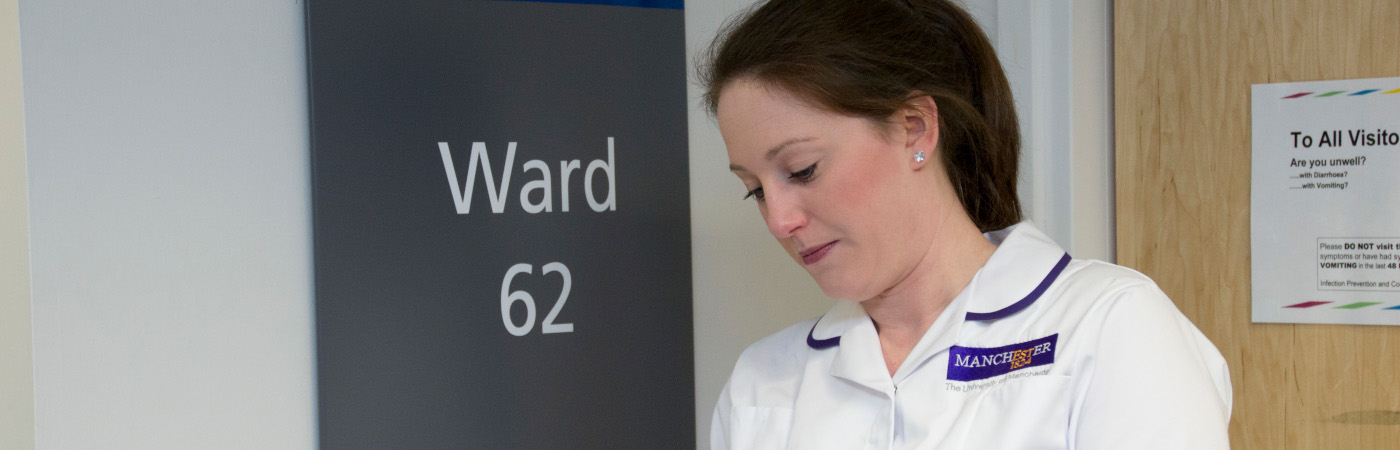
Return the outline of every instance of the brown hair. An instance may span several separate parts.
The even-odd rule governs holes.
[[[930,96],[938,107],[941,160],[965,211],[983,232],[1009,227],[1021,220],[1022,214],[1016,188],[1020,136],[1010,88],[990,42],[968,13],[947,0],[768,0],[724,25],[700,65],[700,78],[706,89],[704,101],[711,114],[715,113],[721,90],[733,80],[747,77],[777,86],[835,112],[883,122],[917,96]]]

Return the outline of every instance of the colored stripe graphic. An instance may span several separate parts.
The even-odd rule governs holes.
[[[1400,305],[1396,305],[1398,306],[1387,307],[1389,308],[1383,308],[1386,310],[1400,310]]]
[[[1325,304],[1333,303],[1329,301],[1310,301],[1291,305],[1285,306],[1285,308],[1309,308]]]
[[[1351,91],[1338,90],[1336,91],[1329,91],[1318,94],[1317,92],[1301,92],[1283,97],[1281,99],[1294,99],[1312,96],[1317,97],[1326,97],[1337,96]],[[1350,93],[1348,96],[1360,96],[1378,92],[1382,89],[1367,89]],[[1395,94],[1400,93],[1400,89],[1396,89],[1385,92],[1381,94]]]
[[[1364,308],[1375,305],[1380,304],[1380,302],[1358,302],[1349,304],[1336,307],[1335,309],[1359,309]]]

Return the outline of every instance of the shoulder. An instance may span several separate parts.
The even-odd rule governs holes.
[[[752,344],[744,350],[736,362],[727,387],[728,393],[737,404],[754,404],[789,401],[795,391],[811,351],[806,342],[808,334],[819,319],[815,318],[797,323]]]
[[[1050,290],[1044,312],[1068,320],[1076,321],[1097,319],[1106,320],[1110,314],[1120,315],[1127,310],[1171,320],[1186,320],[1172,302],[1153,280],[1141,273],[1132,269],[1097,260],[1073,260]]]
[[[1149,277],[1131,269],[1099,261],[1083,261],[1075,274],[1066,279],[1060,305],[1051,309],[1076,310],[1077,320],[1063,348],[1070,373],[1076,375],[1073,408],[1078,419],[1075,441],[1080,445],[1107,448],[1144,448],[1149,440],[1160,448],[1217,448],[1227,440],[1226,431],[1233,399],[1228,367],[1222,355]],[[1194,429],[1196,433],[1173,432],[1182,429]],[[1170,408],[1155,407],[1166,404],[1174,405]]]
[[[1206,337],[1190,321],[1156,283],[1146,276],[1132,269],[1100,261],[1087,261],[1078,281],[1086,291],[1095,291],[1086,319],[1102,323],[1101,337],[1117,343],[1136,340],[1147,344],[1151,343],[1180,342],[1193,349],[1200,355],[1219,360],[1219,353]]]
[[[1061,279],[1066,288],[1073,289],[1087,293],[1096,292],[1104,297],[1123,294],[1135,295],[1160,296],[1165,300],[1165,296],[1149,277],[1133,269],[1098,260],[1072,260]]]
[[[1092,260],[1074,260],[1051,288],[1047,300],[1033,320],[1062,329],[1082,351],[1091,354],[1117,349],[1130,343],[1140,350],[1156,349],[1154,353],[1164,351],[1192,359],[1213,371],[1220,370],[1224,362],[1215,346],[1190,321],[1153,280],[1137,271],[1109,263]]]
[[[1076,262],[1077,269],[1065,279],[1063,300],[1072,308],[1082,310],[1082,320],[1103,326],[1103,338],[1115,338],[1115,334],[1127,333],[1143,336],[1166,331],[1172,339],[1188,341],[1206,353],[1218,354],[1214,347],[1178,308],[1162,289],[1150,278],[1136,270],[1101,261],[1087,260]]]
[[[1093,355],[1097,372],[1122,364],[1117,373],[1131,373],[1137,379],[1161,379],[1178,383],[1185,378],[1199,378],[1201,386],[1212,385],[1228,412],[1231,391],[1226,362],[1217,349],[1150,278],[1132,269],[1100,261],[1074,261],[1068,269],[1055,305],[1048,305],[1050,310],[1059,310],[1064,314],[1061,320],[1075,323],[1074,344],[1082,355]]]

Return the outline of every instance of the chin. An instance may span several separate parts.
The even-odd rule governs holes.
[[[846,280],[836,279],[838,277],[819,277],[812,273],[814,279],[825,296],[835,299],[860,302],[872,296],[862,294],[866,290],[863,285]]]

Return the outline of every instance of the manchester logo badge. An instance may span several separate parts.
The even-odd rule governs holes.
[[[1001,347],[988,348],[953,346],[950,350],[947,380],[952,381],[976,381],[997,376],[1021,369],[1046,365],[1053,363],[1058,334],[1054,334],[1047,337]]]

